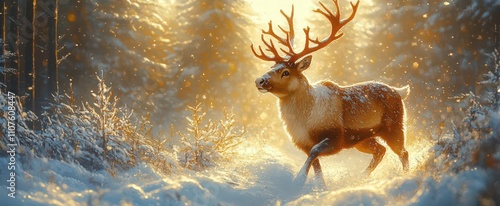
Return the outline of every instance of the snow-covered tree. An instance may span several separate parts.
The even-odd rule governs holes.
[[[488,92],[487,90],[488,99],[488,103],[492,104],[494,109],[498,110],[500,107],[500,52],[497,48],[490,56],[489,54],[490,57],[493,61],[494,69],[489,71],[485,74],[483,74],[484,79],[486,80],[480,82],[480,84],[490,85],[491,87]]]
[[[422,117],[417,121],[424,125],[436,125],[446,120],[450,113],[455,111],[448,101],[443,101],[443,97],[451,97],[468,91],[474,88],[480,77],[472,74],[479,74],[487,70],[483,62],[491,61],[482,54],[491,52],[498,36],[495,25],[500,25],[498,1],[483,0],[479,1],[421,1],[408,0],[404,1],[375,1],[375,5],[384,5],[373,11],[376,15],[381,17],[374,28],[370,46],[366,48],[369,59],[373,62],[366,62],[387,82],[411,82],[413,96],[409,99],[413,112]],[[448,105],[452,109],[443,110]]]
[[[179,98],[193,102],[197,96],[201,100],[210,104],[227,104],[244,103],[237,101],[246,95],[247,88],[253,84],[253,76],[247,72],[254,70],[254,61],[248,48],[250,44],[248,39],[247,28],[250,23],[248,13],[249,7],[247,2],[241,0],[233,1],[225,0],[209,1],[187,0],[179,3],[176,17],[179,22],[179,32],[177,50],[179,68],[176,75],[176,84],[180,86],[178,93]]]
[[[202,108],[201,103],[197,103],[194,107],[188,107],[192,113],[190,117],[186,117],[187,121],[188,121],[187,132],[178,132],[181,141],[179,146],[176,147],[179,164],[187,168],[195,170],[201,170],[214,165],[222,159],[230,159],[236,148],[243,142],[242,138],[244,131],[236,126],[233,112],[224,111],[224,117],[218,122],[206,118],[207,113]]]
[[[435,155],[436,161],[430,164],[433,168],[439,171],[444,171],[449,170],[455,172],[466,170],[478,166],[488,168],[494,168],[500,165],[500,159],[496,156],[500,149],[500,141],[498,141],[498,131],[500,124],[500,111],[496,99],[498,95],[500,86],[499,78],[497,75],[499,67],[498,54],[498,50],[495,50],[489,57],[496,62],[484,76],[485,80],[478,83],[483,84],[487,87],[485,94],[476,94],[472,91],[459,97],[469,103],[464,110],[464,113],[462,121],[452,125],[453,134],[444,139],[438,139],[436,144],[432,150],[431,154]]]
[[[164,10],[173,7],[161,5],[169,2],[137,1],[104,1],[87,0],[63,5],[61,17],[66,18],[66,22],[62,23],[61,28],[66,33],[62,38],[61,44],[65,45],[63,52],[72,53],[62,65],[66,79],[66,90],[70,79],[74,83],[76,96],[88,100],[92,98],[87,95],[86,89],[89,81],[94,81],[93,74],[100,69],[107,75],[116,95],[131,108],[144,115],[148,112],[152,114],[151,119],[157,122],[168,122],[170,118],[169,113],[178,101],[174,100],[172,79],[174,65],[171,60],[174,56],[172,42],[175,29],[170,14],[175,12]]]

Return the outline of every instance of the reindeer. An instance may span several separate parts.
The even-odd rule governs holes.
[[[399,157],[405,172],[409,168],[408,153],[405,147],[404,106],[403,101],[409,94],[409,87],[395,88],[379,82],[366,82],[348,86],[340,86],[330,81],[321,81],[311,85],[303,72],[310,66],[312,58],[309,54],[326,46],[343,35],[339,30],[354,18],[359,2],[351,5],[353,12],[347,19],[340,20],[340,10],[337,0],[333,0],[336,10],[336,14],[332,13],[323,3],[319,2],[322,8],[313,11],[326,17],[331,25],[331,34],[323,40],[314,39],[309,36],[310,27],[303,29],[306,38],[304,49],[298,53],[293,49],[294,32],[293,23],[294,8],[292,4],[291,15],[286,15],[281,9],[281,14],[287,19],[289,31],[279,26],[280,30],[285,34],[284,38],[277,35],[273,29],[272,20],[267,31],[262,30],[261,40],[267,48],[265,53],[260,45],[258,54],[251,44],[252,51],[255,56],[265,61],[274,61],[275,63],[269,71],[255,81],[257,89],[263,93],[269,92],[278,98],[280,116],[289,135],[294,144],[308,156],[295,181],[301,184],[305,183],[309,169],[313,166],[317,180],[325,186],[320,163],[318,157],[336,154],[343,149],[354,147],[361,152],[371,154],[373,158],[365,171],[368,176],[381,161],[387,149],[376,141],[376,137],[383,139],[387,144]],[[264,34],[273,38],[282,46],[276,47],[272,39],[266,41]]]

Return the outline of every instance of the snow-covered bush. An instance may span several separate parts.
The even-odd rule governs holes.
[[[76,105],[73,94],[59,95],[54,95],[54,100],[50,105],[50,109],[39,118],[42,128],[35,132],[25,125],[25,120],[36,121],[37,117],[30,113],[24,113],[18,114],[18,137],[21,150],[29,153],[31,157],[42,157],[80,164],[89,171],[106,170],[113,174],[117,172],[131,168],[140,162],[144,162],[165,173],[169,173],[179,166],[189,169],[198,170],[215,165],[217,161],[229,159],[243,140],[244,130],[236,126],[235,114],[225,109],[220,120],[205,120],[206,113],[202,111],[201,103],[189,108],[193,115],[186,118],[188,122],[187,132],[176,131],[172,125],[169,135],[158,134],[152,135],[152,126],[147,115],[141,118],[134,118],[134,113],[126,107],[118,107],[116,102],[120,99],[114,97],[103,76],[97,76],[98,81],[97,90],[92,91],[94,102]],[[0,94],[0,100],[2,137],[6,137],[7,119],[7,98],[6,94]],[[0,142],[0,148],[6,152],[7,138],[3,138]],[[22,111],[20,101],[16,98],[17,111]],[[174,138],[179,138],[180,142],[173,142]]]
[[[491,55],[487,55],[495,62],[493,62],[495,66],[494,67],[493,71],[489,71],[489,72],[483,75],[485,79],[484,81],[480,82],[480,84],[488,85],[492,85],[491,90],[487,92],[486,98],[488,103],[492,105],[492,109],[496,110],[500,109],[500,52],[497,48]]]
[[[176,148],[180,165],[192,170],[201,170],[207,167],[212,166],[219,160],[223,159],[235,151],[234,149],[243,141],[242,137],[244,133],[244,129],[238,129],[235,124],[234,113],[225,110],[223,118],[219,122],[209,119],[205,124],[204,120],[206,113],[202,111],[201,103],[197,103],[194,107],[189,106],[188,108],[192,111],[191,117],[186,117],[188,122],[187,133],[176,132],[181,138],[181,145]]]
[[[136,137],[138,138],[136,139],[128,137],[132,142],[134,150],[134,154],[138,157],[140,157],[140,160],[148,163],[156,169],[165,173],[169,173],[176,169],[178,165],[175,155],[173,151],[172,140],[174,137],[174,131],[172,127],[171,129],[170,136],[166,136],[161,132],[156,135],[151,135],[151,131],[152,127],[149,123],[148,117],[145,118],[143,118],[143,122],[141,126],[137,128],[136,132],[131,133],[132,137]],[[145,134],[146,138],[142,137],[138,137],[137,134]]]
[[[48,117],[49,122],[57,122],[43,131],[66,130],[63,134],[71,134],[71,138],[65,138],[73,141],[73,150],[69,156],[88,169],[93,170],[107,169],[108,171],[113,172],[117,169],[124,170],[136,165],[139,162],[145,162],[150,164],[167,173],[171,171],[172,167],[176,166],[173,155],[172,150],[166,151],[165,145],[170,139],[159,136],[155,138],[151,133],[153,127],[150,123],[149,116],[133,119],[133,111],[125,107],[117,107],[118,98],[112,95],[111,88],[106,85],[104,77],[97,76],[98,82],[98,88],[96,92],[91,92],[94,99],[94,103],[86,103],[78,109],[74,106],[67,105],[57,100],[52,106],[56,108],[53,115]],[[58,135],[49,133],[47,136],[57,137]],[[70,100],[71,103],[71,97],[67,95]]]
[[[42,118],[42,128],[39,134],[44,141],[44,148],[39,154],[46,157],[65,160],[66,161],[77,162],[87,169],[92,171],[113,168],[125,169],[135,165],[136,161],[133,157],[131,144],[126,141],[126,130],[131,127],[130,120],[130,112],[125,108],[117,108],[116,105],[118,99],[113,96],[103,77],[97,76],[98,82],[98,89],[91,94],[94,98],[94,103],[87,103],[79,107],[74,105],[70,95],[54,95],[54,101],[51,105],[51,114],[44,114]]]
[[[90,171],[107,170],[112,174],[119,170],[125,170],[136,165],[140,161],[150,163],[165,172],[171,171],[170,167],[176,167],[172,150],[167,151],[164,146],[168,139],[161,137],[154,138],[151,132],[152,127],[147,116],[142,118],[133,118],[133,112],[126,107],[117,107],[118,98],[114,97],[104,78],[97,76],[98,82],[98,89],[91,94],[94,98],[93,103],[88,103],[76,106],[73,94],[59,95],[54,95],[54,99],[50,106],[50,110],[42,115],[39,120],[42,126],[40,130],[34,131],[26,125],[25,121],[36,121],[37,117],[30,113],[16,113],[17,125],[17,136],[20,154],[24,157],[45,157],[58,160],[77,163]],[[7,140],[6,136],[7,132],[7,120],[8,102],[6,94],[0,94],[0,123],[2,129],[0,145],[1,151],[6,151]],[[22,106],[16,96],[15,103],[18,112]]]
[[[9,99],[9,94],[1,92],[0,90],[0,155],[6,155],[7,147],[8,143],[12,143],[8,137],[8,131],[9,105],[14,107],[14,112],[16,135],[15,142],[18,146],[17,150],[18,154],[23,155],[28,158],[33,156],[37,153],[34,148],[41,148],[43,145],[40,136],[30,129],[26,122],[30,121],[34,121],[38,118],[31,112],[20,112],[22,107],[19,97],[11,98],[15,96],[11,95]]]
[[[500,61],[498,49],[491,56],[494,61],[493,70],[484,75],[486,80],[479,83],[487,86],[485,95],[476,95],[471,92],[460,97],[469,101],[469,105],[465,112],[465,117],[458,125],[452,124],[453,134],[437,140],[437,144],[433,148],[431,153],[436,156],[430,159],[428,166],[439,171],[449,171],[458,172],[463,170],[472,169],[479,167],[500,169],[500,112],[499,107],[500,101]]]

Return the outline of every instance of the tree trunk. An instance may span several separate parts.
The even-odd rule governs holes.
[[[84,51],[87,49],[88,42],[91,42],[92,35],[88,35],[94,29],[89,21],[88,16],[91,15],[87,8],[88,0],[81,0],[77,1],[71,0],[58,0],[58,14],[61,18],[65,17],[64,21],[60,21],[57,26],[59,31],[63,31],[64,35],[62,35],[60,40],[61,44],[69,43],[68,46],[72,47],[76,46],[76,48],[68,48],[60,51],[58,55],[63,56],[70,54],[66,60],[62,61],[58,67],[64,67],[64,69],[58,70],[58,82],[59,92],[64,93],[71,93],[70,88],[69,90],[71,84],[77,88],[87,83],[88,78],[95,77],[94,71],[88,68],[86,58],[89,54]],[[83,95],[88,98],[92,97],[86,93],[76,92],[77,98],[82,98]]]
[[[6,88],[4,88],[5,79],[4,70],[5,66],[3,57],[4,53],[4,42],[5,36],[4,31],[6,30],[5,27],[5,6],[6,6],[5,2],[1,3],[0,4],[1,8],[0,9],[0,21],[2,22],[2,26],[0,28],[0,38],[2,39],[0,42],[0,47],[1,51],[0,55],[0,82],[1,80],[0,87],[1,91],[4,92],[6,91]]]
[[[5,76],[5,82],[8,91],[18,94],[17,85],[18,70],[17,59],[17,55],[18,50],[17,45],[17,27],[16,23],[18,11],[18,0],[5,0],[6,10],[4,22],[5,27],[4,36],[4,56],[5,64],[4,70],[6,71]]]
[[[51,91],[51,84],[56,84],[57,78],[49,76],[51,74],[49,70],[55,70],[55,68],[50,68],[51,64],[55,64],[55,51],[55,45],[51,42],[51,38],[58,38],[49,36],[52,34],[49,29],[51,26],[55,29],[55,16],[56,0],[35,0],[34,7],[34,43],[34,76],[35,80],[34,89],[34,111],[39,118],[49,107],[49,102],[52,98],[50,94],[56,91]],[[38,128],[38,125],[34,126]]]
[[[48,26],[48,84],[49,82],[48,88],[49,92],[57,94],[59,93],[58,82],[58,71],[57,56],[58,45],[57,26],[58,4],[58,0],[49,0],[49,9],[52,11],[49,13]]]
[[[18,29],[19,45],[19,54],[18,58],[19,70],[18,85],[19,91],[19,95],[24,96],[23,101],[23,106],[26,111],[33,110],[33,89],[32,91],[33,83],[33,36],[33,0],[26,0],[24,1],[20,1],[19,10],[19,19],[20,25]]]

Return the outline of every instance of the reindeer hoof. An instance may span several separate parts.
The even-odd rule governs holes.
[[[301,188],[304,186],[307,179],[307,175],[305,173],[299,172],[298,174],[293,181],[293,185],[296,187]]]
[[[324,181],[319,181],[316,185],[316,191],[320,192],[327,191],[328,187],[327,189],[326,185]]]
[[[369,178],[372,172],[373,171],[367,170],[366,169],[363,173],[363,174],[365,178]]]

